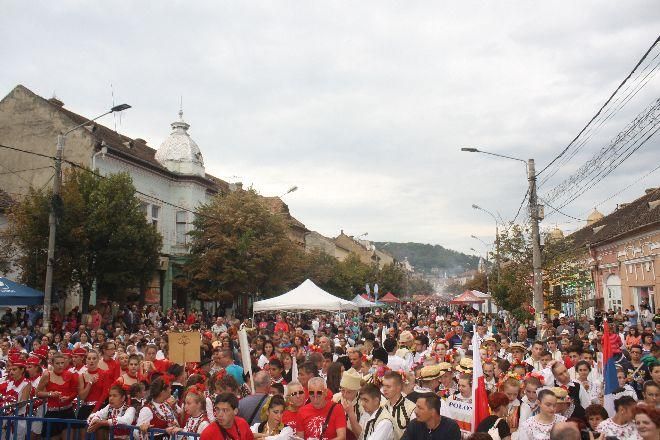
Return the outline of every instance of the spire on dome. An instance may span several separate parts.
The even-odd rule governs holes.
[[[205,172],[202,154],[199,148],[188,132],[190,125],[183,118],[182,99],[178,113],[179,119],[171,123],[172,131],[170,135],[161,145],[156,152],[155,157],[161,164],[170,170],[182,174],[195,174],[204,176]]]

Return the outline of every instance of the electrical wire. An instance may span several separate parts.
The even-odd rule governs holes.
[[[542,170],[537,173],[537,177],[543,173],[566,153],[575,142],[587,129],[591,124],[602,112],[618,92],[626,83],[638,68],[644,61],[653,49],[660,41],[660,37],[659,35],[653,43],[638,62],[605,102],[597,112],[590,120],[561,152],[549,163]]]

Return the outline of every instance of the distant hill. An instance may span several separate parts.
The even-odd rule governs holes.
[[[435,268],[448,272],[448,274],[456,274],[469,269],[476,269],[478,264],[478,257],[469,255],[446,248],[440,245],[434,245],[410,242],[406,243],[399,243],[391,242],[387,243],[379,242],[375,242],[376,247],[390,253],[398,260],[402,260],[407,257],[411,265],[418,271],[429,273]]]

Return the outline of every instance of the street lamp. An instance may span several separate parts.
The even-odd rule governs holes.
[[[121,104],[112,107],[106,112],[94,118],[77,125],[66,131],[59,134],[57,139],[57,143],[55,160],[55,172],[49,218],[49,235],[48,246],[47,267],[45,283],[44,296],[43,325],[44,332],[48,332],[50,323],[50,313],[52,297],[52,290],[53,270],[55,255],[55,245],[57,220],[56,215],[56,206],[59,202],[62,176],[61,173],[61,166],[64,146],[67,135],[91,122],[109,114],[126,110],[132,107],[128,104]]]
[[[489,244],[484,241],[480,238],[474,235],[469,236],[474,239],[479,241],[480,242],[487,248],[493,245],[491,244]]]
[[[534,281],[533,288],[533,304],[535,311],[535,319],[537,326],[540,326],[543,314],[544,303],[543,298],[542,275],[542,260],[540,244],[539,222],[541,219],[541,209],[537,203],[536,176],[534,159],[529,159],[526,161],[522,159],[501,154],[484,151],[470,147],[463,147],[460,151],[475,153],[479,153],[509,159],[525,163],[527,168],[528,189],[529,199],[529,212],[530,218],[532,239],[533,275]],[[483,209],[473,204],[474,209]]]
[[[299,189],[298,186],[294,185],[295,186],[290,187],[285,193],[280,196],[280,199],[288,194],[292,193],[298,190]]]
[[[499,232],[498,225],[499,225],[497,217],[493,213],[486,209],[475,204],[471,204],[473,209],[480,210],[488,214],[492,217],[495,222],[496,229],[495,230],[495,256],[497,275],[497,281],[499,282],[500,275],[499,254]],[[473,237],[478,239],[477,237],[473,236]]]
[[[487,268],[487,264],[486,266],[486,270],[484,271],[486,279],[486,287],[487,293],[490,293],[490,289],[489,282],[490,282]],[[483,258],[480,252],[473,248],[469,248],[476,253],[481,257],[479,258]],[[488,263],[488,255],[486,251],[486,255],[485,262]],[[478,237],[472,236],[473,238],[477,238]]]

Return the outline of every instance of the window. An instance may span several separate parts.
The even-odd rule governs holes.
[[[187,211],[176,211],[176,245],[185,245],[187,236]]]
[[[139,205],[140,213],[141,211],[146,218],[148,211],[148,203],[140,201],[140,207]]]
[[[160,211],[160,207],[156,205],[151,205],[151,221],[153,225],[157,227],[158,225]]]

